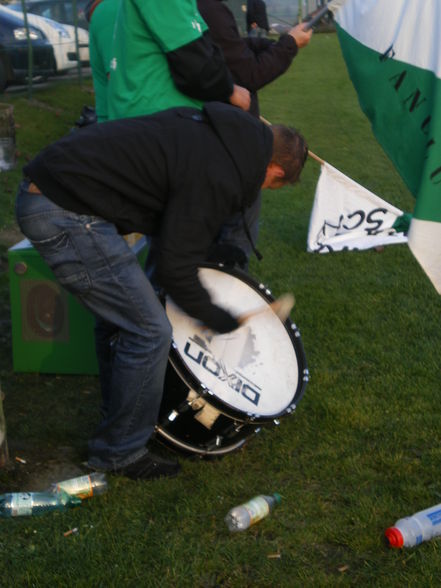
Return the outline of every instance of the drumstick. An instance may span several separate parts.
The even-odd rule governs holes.
[[[294,294],[288,293],[282,295],[271,303],[265,306],[243,314],[237,317],[239,324],[243,324],[250,319],[270,309],[277,315],[279,319],[283,322],[287,319],[295,303]]]

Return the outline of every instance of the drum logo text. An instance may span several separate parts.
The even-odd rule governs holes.
[[[246,381],[244,377],[237,372],[228,373],[224,363],[215,359],[211,353],[194,341],[190,340],[185,343],[184,352],[186,356],[195,362],[208,372],[213,375],[222,382],[226,382],[229,387],[234,390],[256,406],[258,406],[260,398],[260,393],[252,382]],[[197,345],[196,351],[191,349],[192,343]]]

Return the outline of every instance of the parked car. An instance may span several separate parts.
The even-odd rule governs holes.
[[[77,23],[75,23],[74,7],[73,0],[26,0],[26,8],[29,12],[54,20],[63,24],[75,25],[76,24],[81,28],[88,29],[88,22],[85,15],[85,10],[90,1],[90,0],[76,0]],[[11,0],[11,2],[21,4],[21,0]]]
[[[9,85],[24,83],[28,76],[28,43],[25,29],[23,25],[23,20],[9,11],[0,10],[0,93]],[[32,71],[33,78],[45,78],[53,73],[55,61],[53,47],[44,34],[40,29],[30,26],[29,30],[32,49],[33,66]]]
[[[82,65],[87,66],[90,64],[89,43],[89,31],[81,27],[77,27],[79,53],[80,61]],[[68,32],[71,38],[75,41],[75,26],[65,24],[61,26],[63,26]],[[76,60],[76,54],[75,57]]]
[[[28,12],[27,17],[28,23],[41,30],[52,44],[53,46],[55,58],[55,73],[59,74],[76,67],[78,59],[76,50],[75,27],[69,25],[65,25],[50,19]],[[87,30],[77,27],[80,61],[84,64],[89,64],[89,34]],[[21,4],[14,3],[2,8],[6,11],[13,12],[21,17],[24,23],[24,17]]]

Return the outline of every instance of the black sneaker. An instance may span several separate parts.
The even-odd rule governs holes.
[[[124,467],[114,470],[112,473],[130,478],[135,480],[142,479],[153,479],[167,476],[172,477],[177,475],[181,469],[179,463],[176,461],[170,461],[149,452],[136,461]]]

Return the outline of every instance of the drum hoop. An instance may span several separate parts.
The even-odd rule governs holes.
[[[203,456],[222,456],[241,448],[249,441],[249,437],[237,441],[228,446],[210,450],[195,446],[190,444],[167,432],[166,429],[159,425],[157,425],[155,429],[157,433],[170,443],[187,452]]]
[[[299,372],[297,388],[288,406],[282,411],[267,416],[241,411],[224,401],[218,400],[217,396],[205,387],[183,360],[174,341],[172,345],[169,360],[181,379],[190,387],[202,395],[221,412],[225,415],[242,422],[265,423],[292,413],[303,396],[309,379],[309,371],[307,367],[306,358],[299,330],[295,324],[288,318],[282,323],[292,343],[296,357]],[[198,268],[214,269],[235,277],[245,283],[269,303],[275,300],[270,289],[263,284],[258,282],[242,270],[230,267],[226,267],[221,263],[204,262],[198,265]],[[190,383],[197,384],[191,387]],[[167,297],[163,303],[166,304]],[[186,379],[189,374],[190,378]]]

